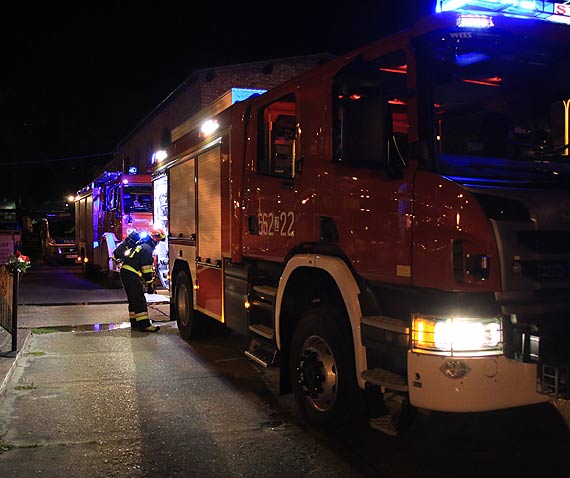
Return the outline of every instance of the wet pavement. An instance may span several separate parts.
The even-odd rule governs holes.
[[[72,330],[83,328],[94,330],[111,325],[117,328],[128,322],[128,313],[126,297],[124,289],[106,289],[103,278],[86,278],[78,265],[50,266],[39,260],[34,260],[32,267],[27,273],[21,275],[18,298],[18,317],[17,348],[13,351],[12,336],[0,327],[0,395],[13,371],[17,359],[26,345],[31,332],[34,328],[51,327]],[[151,295],[147,295],[149,306],[149,316],[156,321],[169,321],[168,291],[162,289]]]
[[[395,440],[371,430],[365,417],[343,428],[319,431],[302,423],[291,396],[278,395],[279,370],[258,367],[244,357],[245,340],[214,326],[209,337],[187,343],[178,336],[176,324],[168,319],[169,308],[163,291],[149,298],[151,319],[162,322],[159,334],[145,334],[130,330],[124,291],[106,289],[83,279],[76,269],[58,269],[56,273],[39,267],[21,283],[18,358],[0,356],[0,476],[89,477],[215,477],[219,476],[300,477],[482,477],[531,477],[567,478],[570,435],[564,421],[553,407],[547,406],[478,414],[420,413],[414,426]],[[6,333],[0,333],[0,352],[6,352]]]
[[[276,370],[261,370],[243,356],[245,339],[230,335],[216,324],[210,324],[210,339],[189,344],[179,337],[175,322],[170,321],[165,291],[148,297],[150,319],[161,324],[160,333],[146,334],[130,330],[127,306],[123,290],[102,289],[85,282],[77,270],[58,270],[57,281],[49,268],[39,267],[21,283],[18,314],[20,343],[16,358],[0,357],[0,367],[12,360],[0,397],[0,476],[89,477],[262,476],[369,476],[369,467],[344,459],[320,443],[319,438],[305,431],[286,411],[293,408],[293,401],[278,402],[276,387],[278,375]]]
[[[286,417],[279,415],[279,407],[263,379],[244,356],[231,346],[223,336],[190,347],[180,339],[173,323],[156,334],[145,334],[124,328],[96,332],[72,332],[32,333],[26,352],[19,361],[0,408],[0,436],[5,452],[0,452],[1,476],[96,477],[234,477],[369,476],[365,469],[344,460]]]

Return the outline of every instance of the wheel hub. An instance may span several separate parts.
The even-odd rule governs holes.
[[[337,371],[335,359],[330,348],[326,342],[320,337],[312,336],[307,339],[303,345],[300,357],[299,366],[299,377],[301,386],[305,394],[307,402],[315,409],[321,411],[325,411],[331,408],[336,397],[337,391]]]

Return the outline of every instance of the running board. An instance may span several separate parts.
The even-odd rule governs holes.
[[[269,340],[273,340],[274,336],[274,332],[273,328],[270,327],[262,324],[251,324],[248,328],[251,333],[258,335],[264,338]]]
[[[248,350],[244,352],[245,356],[254,361],[260,365],[267,368],[276,365],[278,351],[275,349],[264,344],[253,338],[251,342]]]
[[[397,391],[406,392],[409,390],[407,381],[405,377],[381,368],[375,368],[377,369],[372,369],[362,372],[361,377],[368,382],[382,387],[386,389]]]

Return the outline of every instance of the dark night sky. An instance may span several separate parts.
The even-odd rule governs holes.
[[[395,0],[392,8],[386,0],[320,1],[265,2],[212,2],[213,10],[210,14],[195,2],[158,2],[150,8],[134,3],[128,8],[123,2],[103,2],[92,6],[80,3],[65,5],[59,2],[51,2],[42,7],[24,3],[17,7],[4,8],[0,38],[2,45],[2,67],[0,95],[0,164],[4,173],[0,175],[0,195],[17,193],[26,200],[39,195],[57,198],[74,192],[90,180],[89,167],[98,162],[104,164],[109,158],[93,156],[110,152],[131,129],[196,69],[268,59],[324,52],[341,54],[410,24],[418,17],[434,11],[430,0]]]

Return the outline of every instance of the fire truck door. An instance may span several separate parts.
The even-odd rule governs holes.
[[[249,167],[250,174],[246,177],[245,218],[245,231],[243,242],[245,255],[278,261],[283,258],[295,243],[295,229],[298,210],[296,205],[301,176],[296,170],[300,159],[299,142],[299,128],[296,99],[294,93],[278,98],[270,98],[253,112],[250,127],[256,130],[252,137],[256,138],[256,144],[250,144],[248,158],[255,157],[253,170]]]
[[[198,309],[223,322],[222,311],[222,293],[223,289],[222,274],[221,232],[222,228],[221,217],[221,147],[217,146],[202,153],[197,156],[197,186],[196,190],[197,198],[197,237],[196,278],[198,286],[196,293],[196,305]]]

